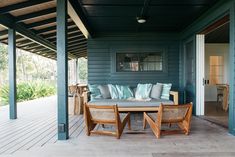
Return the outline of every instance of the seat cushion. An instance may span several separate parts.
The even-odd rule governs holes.
[[[113,105],[117,104],[120,107],[153,107],[160,106],[161,102],[162,104],[166,104],[173,105],[174,103],[173,101],[164,99],[152,99],[148,101],[142,101],[134,99],[104,99],[100,98],[102,99],[94,99],[89,102],[89,103],[97,105]]]

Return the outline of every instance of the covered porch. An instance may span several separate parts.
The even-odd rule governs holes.
[[[17,157],[26,156],[30,157],[53,156],[58,156],[62,157],[69,156],[100,156],[104,157],[113,156],[139,156],[144,157],[187,156],[207,156],[223,157],[221,156],[231,157],[235,155],[234,146],[235,138],[227,133],[227,129],[226,129],[193,116],[192,123],[191,134],[187,136],[179,134],[164,136],[160,139],[157,140],[148,126],[144,131],[142,128],[142,115],[138,114],[132,114],[131,117],[132,127],[135,132],[129,132],[126,128],[120,140],[112,137],[95,135],[88,137],[85,132],[84,121],[82,116],[69,116],[69,125],[70,139],[66,141],[58,141],[57,138],[56,105],[57,103],[55,95],[51,97],[43,98],[18,104],[18,120],[9,120],[7,117],[9,110],[7,106],[0,109],[0,156]]]
[[[8,44],[10,99],[9,108],[5,107],[0,109],[0,154],[8,156],[100,156],[173,156],[234,156],[235,130],[234,83],[234,61],[235,7],[235,0],[207,0],[199,2],[195,1],[154,1],[148,0],[134,1],[130,0],[123,2],[112,0],[97,1],[49,0],[17,0],[13,1],[5,0],[0,3],[0,42]],[[171,83],[173,89],[180,92],[179,104],[193,102],[193,114],[199,116],[204,114],[204,82],[202,65],[199,59],[203,56],[204,32],[213,30],[216,23],[222,19],[222,24],[229,24],[230,28],[228,62],[230,66],[229,81],[229,130],[196,117],[192,117],[191,131],[189,136],[179,135],[163,136],[160,140],[156,139],[149,127],[145,130],[142,129],[142,113],[131,113],[132,131],[125,130],[120,140],[110,137],[93,135],[89,137],[85,134],[83,115],[69,115],[68,106],[68,60],[83,57],[88,57],[88,84],[122,84],[135,86],[139,83],[150,83],[154,84],[158,82]],[[53,97],[17,104],[16,99],[16,68],[16,47],[57,61],[57,97]],[[138,60],[138,65],[133,68],[128,67],[125,69],[118,61],[118,54],[122,63],[127,61],[129,65]],[[149,59],[141,68],[141,56]],[[152,62],[159,66],[155,68],[148,68],[147,64]],[[153,53],[157,60],[150,60]],[[129,57],[130,54],[135,54],[133,58]]]

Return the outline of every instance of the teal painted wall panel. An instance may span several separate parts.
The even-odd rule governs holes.
[[[179,85],[179,39],[178,34],[103,34],[99,36],[88,40],[88,83],[93,84],[105,84],[109,83],[116,84],[127,84],[135,87],[138,83],[155,83],[159,82],[172,83],[173,85],[173,89],[178,89]],[[116,72],[114,67],[115,63],[113,56],[117,52],[123,51],[130,52],[156,52],[160,50],[163,50],[165,54],[165,58],[167,69],[166,71],[162,72]]]

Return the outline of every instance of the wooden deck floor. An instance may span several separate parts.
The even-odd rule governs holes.
[[[8,108],[4,107],[0,107],[0,156],[9,157],[69,157],[81,157],[118,157],[122,156],[129,157],[151,157],[190,156],[194,157],[198,156],[207,157],[207,156],[220,157],[227,156],[225,157],[235,156],[235,152],[234,148],[235,142],[235,136],[229,135],[226,129],[213,124],[207,121],[194,117],[192,121],[192,130],[190,136],[180,135],[176,135],[164,136],[160,139],[156,139],[150,129],[142,130],[142,118],[140,115],[132,114],[132,133],[125,130],[120,140],[113,137],[93,135],[89,137],[85,135],[83,116],[70,116],[70,139],[66,141],[57,141],[56,110],[56,97],[51,97],[27,102],[19,104],[18,107],[19,114],[17,120],[8,120]]]
[[[26,102],[22,103],[19,103],[18,108],[18,120],[8,120],[8,107],[6,106],[0,108],[0,154],[11,154],[23,150],[29,150],[35,147],[42,147],[48,144],[55,143],[57,142],[57,118],[56,101],[56,97],[45,98]],[[82,116],[74,116],[70,115],[69,118],[70,126],[69,124],[70,134],[70,138],[75,138],[79,136],[84,129],[83,120]]]

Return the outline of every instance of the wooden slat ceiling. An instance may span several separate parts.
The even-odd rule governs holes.
[[[219,27],[211,32],[207,34],[206,34],[205,38],[205,42],[208,43],[229,43],[229,23],[227,23]]]
[[[82,7],[86,18],[92,27],[92,28],[95,33],[100,32],[165,32],[177,32],[181,31],[190,24],[203,13],[216,3],[219,0],[77,0]],[[147,23],[141,24],[137,23],[137,17],[144,17],[147,19]]]
[[[15,22],[21,24],[26,28],[30,30],[39,36],[43,38],[56,45],[56,0],[0,0],[0,14],[7,15],[11,16]],[[87,40],[69,16],[68,17],[68,45],[69,59],[77,58],[82,57],[87,57]],[[16,43],[18,48],[47,57],[47,58],[56,59],[56,52],[53,51],[18,34],[17,33],[17,37]],[[8,40],[7,28],[0,26],[0,42],[7,44]]]

